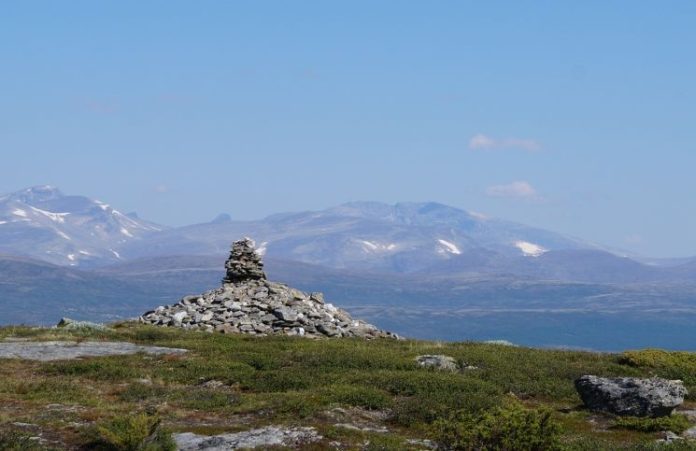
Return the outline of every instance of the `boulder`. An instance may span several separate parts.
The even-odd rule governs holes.
[[[444,355],[420,355],[415,358],[416,362],[423,367],[433,368],[438,370],[453,371],[458,371],[458,366],[454,358]]]
[[[670,415],[675,408],[683,403],[687,391],[682,382],[657,378],[644,379],[627,377],[615,378],[604,378],[586,374],[575,381],[575,386],[585,406],[594,411],[602,411],[624,416],[657,417]]]

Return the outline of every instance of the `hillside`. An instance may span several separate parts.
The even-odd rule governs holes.
[[[4,359],[0,368],[0,448],[13,442],[31,444],[31,449],[97,449],[97,441],[120,418],[158,417],[168,431],[212,435],[244,431],[267,426],[312,428],[321,438],[301,449],[351,449],[385,450],[428,449],[428,444],[441,438],[433,424],[459,410],[475,415],[502,405],[518,405],[525,409],[550,409],[552,420],[560,426],[560,442],[569,449],[650,449],[665,427],[654,421],[654,432],[642,432],[617,426],[617,420],[609,415],[591,413],[581,407],[572,380],[584,374],[636,376],[656,375],[684,380],[691,394],[681,411],[695,409],[696,365],[693,354],[671,354],[655,351],[617,355],[562,351],[549,351],[479,343],[443,343],[386,339],[369,341],[349,339],[321,340],[281,337],[255,338],[121,324],[110,331],[99,332],[11,327],[0,328],[0,341],[35,340],[123,341],[188,349],[186,354],[155,356],[141,354],[43,362]],[[458,372],[438,371],[417,366],[414,357],[424,354],[451,355],[463,369]],[[21,437],[40,437],[32,443]]]

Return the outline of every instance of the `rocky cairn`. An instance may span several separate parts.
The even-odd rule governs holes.
[[[230,256],[225,265],[226,274],[221,287],[195,296],[186,296],[177,304],[170,306],[161,306],[143,315],[139,321],[149,324],[215,332],[257,335],[292,335],[316,338],[329,337],[397,338],[396,335],[359,320],[355,320],[345,311],[325,302],[321,293],[308,294],[283,284],[267,280],[261,259],[255,250],[253,241],[246,238],[233,244]]]

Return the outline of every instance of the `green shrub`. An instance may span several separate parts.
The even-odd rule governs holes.
[[[394,403],[391,419],[396,424],[406,427],[410,427],[416,424],[421,423],[429,424],[439,418],[446,413],[447,409],[443,407],[440,403],[428,398],[414,397],[398,398]]]
[[[168,392],[166,388],[158,385],[139,383],[132,383],[118,395],[121,400],[128,402],[140,402],[152,398],[165,399]]]
[[[270,407],[275,414],[293,419],[302,418],[308,418],[326,406],[327,400],[318,394],[308,391],[300,392],[287,392],[274,394],[272,401],[270,403]]]
[[[298,391],[310,388],[314,383],[312,375],[305,372],[290,369],[283,370],[275,370],[260,372],[252,379],[247,380],[242,388],[259,392],[275,392]]]
[[[110,356],[86,360],[68,360],[55,362],[44,364],[42,369],[44,374],[52,376],[65,376],[86,377],[94,380],[111,381],[130,379],[141,377],[138,371],[127,364],[142,358],[139,356]]]
[[[696,399],[696,353],[690,352],[670,352],[658,349],[647,349],[645,350],[624,352],[621,356],[621,363],[640,368],[649,368],[658,376],[669,379],[678,379],[683,380],[689,391],[688,399]]]
[[[158,417],[143,413],[134,415],[119,416],[96,426],[93,448],[98,449],[118,451],[173,451],[176,447],[171,435],[160,427],[160,421]]]
[[[211,410],[220,409],[235,405],[239,403],[239,393],[223,389],[210,389],[203,387],[192,387],[190,388],[182,389],[175,392],[170,397],[171,401],[177,405],[185,408],[201,410]]]
[[[336,385],[327,388],[327,394],[331,401],[351,406],[360,407],[370,410],[375,410],[387,408],[391,406],[391,397],[383,391],[371,387],[367,387],[343,385]]]
[[[673,415],[668,417],[652,418],[626,417],[620,417],[615,420],[614,425],[615,428],[634,430],[642,432],[650,432],[671,431],[675,433],[680,434],[690,428],[691,424],[685,415]]]
[[[459,412],[446,419],[437,420],[434,424],[434,435],[439,445],[445,449],[454,450],[500,450],[535,451],[556,450],[561,449],[560,440],[560,427],[551,417],[551,412],[547,410],[526,409],[517,402],[510,402],[505,406],[497,408],[477,416],[466,412]]]

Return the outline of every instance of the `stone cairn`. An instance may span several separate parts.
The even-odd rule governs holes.
[[[238,333],[264,336],[273,334],[303,336],[316,338],[327,337],[397,338],[395,334],[381,330],[370,324],[354,319],[345,311],[325,302],[321,293],[308,294],[284,284],[268,281],[263,270],[263,263],[254,248],[255,244],[251,239],[246,238],[233,244],[230,256],[225,265],[226,274],[221,287],[198,295],[185,297],[175,305],[158,307],[140,317],[140,321],[147,324],[226,333]]]

